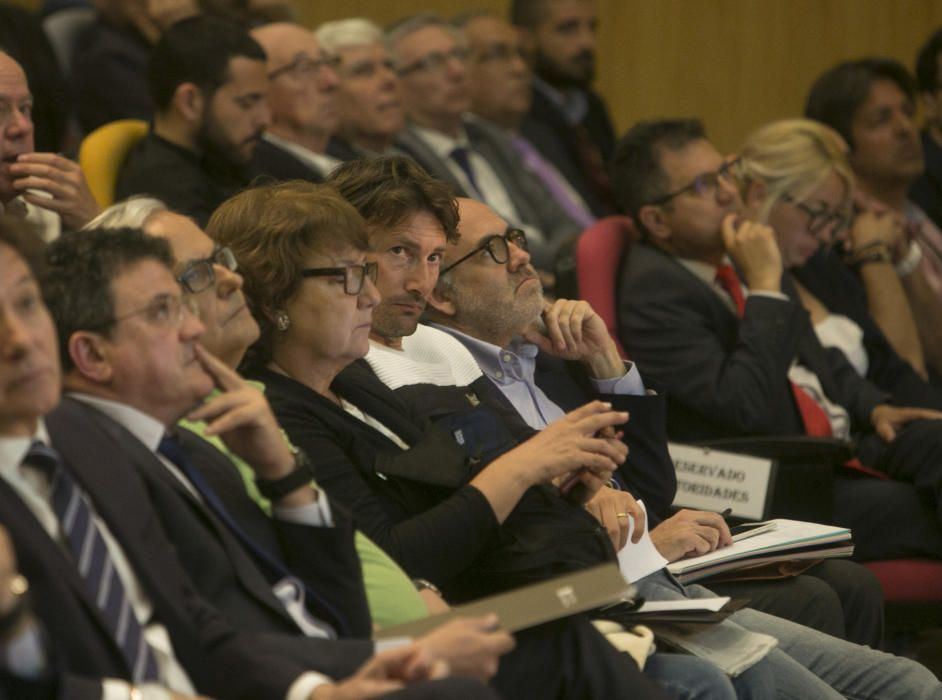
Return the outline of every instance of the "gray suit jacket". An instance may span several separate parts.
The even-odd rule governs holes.
[[[490,164],[514,203],[521,220],[509,223],[529,226],[539,230],[544,235],[545,243],[531,242],[531,254],[536,265],[543,268],[549,268],[560,245],[581,231],[580,225],[571,219],[539,179],[520,165],[519,158],[508,135],[497,126],[479,118],[468,116],[463,121],[471,147]],[[431,175],[451,185],[457,196],[472,197],[451,172],[446,164],[417,134],[411,124],[401,132],[395,146],[414,159]]]

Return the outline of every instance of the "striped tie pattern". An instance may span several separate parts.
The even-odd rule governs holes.
[[[134,683],[158,681],[158,670],[154,655],[144,637],[143,630],[132,609],[126,591],[110,557],[102,534],[92,518],[92,509],[88,498],[63,467],[58,452],[38,441],[34,441],[22,463],[41,472],[49,481],[52,507],[57,516],[76,565],[89,593],[99,609],[131,672]]]

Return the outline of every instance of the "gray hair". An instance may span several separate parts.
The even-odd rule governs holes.
[[[148,220],[158,213],[170,211],[168,207],[160,200],[146,196],[134,196],[124,201],[114,204],[103,211],[82,228],[87,229],[97,229],[132,228],[143,229]]]
[[[383,31],[378,25],[365,18],[350,18],[326,22],[319,26],[314,32],[316,40],[323,50],[332,54],[346,48],[364,46],[383,42]]]
[[[439,27],[450,33],[459,44],[464,44],[464,34],[460,29],[450,24],[439,15],[432,13],[419,13],[399,20],[388,26],[386,30],[385,39],[386,48],[393,60],[398,62],[399,58],[395,48],[398,43],[405,37],[427,27]]]

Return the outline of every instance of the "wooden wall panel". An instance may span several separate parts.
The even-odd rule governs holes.
[[[771,119],[800,115],[809,84],[820,72],[839,60],[871,54],[892,55],[911,67],[918,46],[933,28],[942,25],[942,4],[936,0],[597,0],[600,19],[598,89],[608,98],[618,128],[625,129],[638,119],[662,116],[697,115],[704,119],[714,140],[723,148],[734,149],[749,130]],[[367,15],[382,24],[414,11],[433,10],[447,16],[474,6],[503,11],[507,0],[401,0],[392,2],[377,0],[298,0],[299,17],[308,25],[343,16]]]

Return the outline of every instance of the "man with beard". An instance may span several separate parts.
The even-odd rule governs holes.
[[[265,53],[256,41],[234,24],[210,17],[194,17],[178,23],[165,32],[152,52],[147,78],[156,109],[150,133],[132,149],[118,178],[115,198],[123,199],[136,194],[148,194],[159,198],[174,210],[191,217],[204,227],[215,207],[250,181],[248,164],[263,133],[270,123]]]
[[[511,22],[520,30],[525,49],[531,58],[535,75],[533,100],[523,132],[580,192],[598,216],[614,213],[615,205],[606,165],[614,150],[615,133],[605,102],[590,87],[594,77],[597,21],[595,0],[514,0],[511,4]]]

